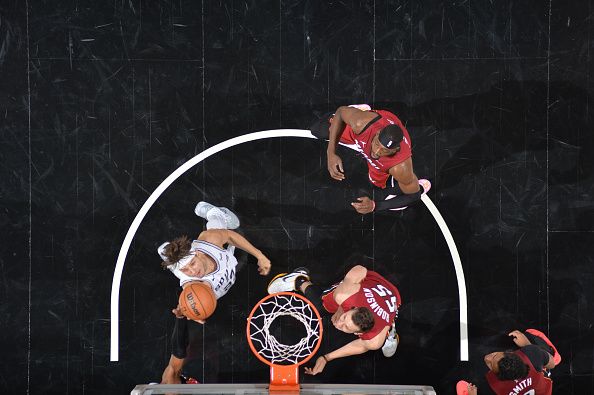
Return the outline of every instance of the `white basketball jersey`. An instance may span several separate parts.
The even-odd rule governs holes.
[[[200,240],[193,240],[190,251],[192,253],[198,251],[207,255],[213,259],[216,266],[215,271],[200,278],[196,277],[191,277],[186,275],[176,268],[177,265],[171,265],[167,267],[174,275],[180,279],[180,286],[183,286],[185,283],[198,280],[210,283],[217,299],[225,295],[234,283],[236,278],[236,267],[238,262],[234,255],[235,246],[229,245],[225,250],[211,243]]]

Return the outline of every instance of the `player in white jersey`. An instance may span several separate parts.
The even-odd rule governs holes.
[[[207,230],[200,233],[197,240],[190,241],[186,235],[162,244],[158,249],[159,256],[163,259],[162,266],[172,272],[179,280],[182,287],[194,281],[200,281],[210,285],[217,299],[225,295],[234,283],[238,269],[238,262],[234,254],[236,246],[252,255],[258,260],[258,270],[261,275],[267,275],[270,271],[271,266],[270,261],[263,253],[237,232],[230,230],[239,227],[239,220],[235,214],[223,207],[217,207],[205,202],[201,202],[196,206],[195,214],[207,220]],[[189,343],[188,320],[181,314],[179,306],[171,311],[177,316],[172,338],[172,354],[168,365],[162,375],[162,382],[167,384],[180,383],[180,374],[186,354],[186,348]],[[205,321],[196,321],[203,325]]]
[[[235,281],[238,262],[233,254],[236,246],[258,258],[258,269],[261,275],[267,275],[270,269],[270,262],[264,254],[238,233],[225,229],[210,229],[201,233],[197,240],[190,242],[188,238],[184,236],[163,244],[159,249],[159,253],[163,260],[162,266],[171,271],[180,281],[180,286],[184,287],[188,282],[199,281],[209,283],[217,299],[225,295]]]

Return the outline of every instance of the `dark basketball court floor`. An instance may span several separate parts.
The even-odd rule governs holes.
[[[320,376],[301,376],[304,383],[426,384],[443,393],[452,393],[457,379],[478,379],[487,371],[481,358],[488,352],[513,348],[506,334],[514,329],[537,328],[550,335],[564,360],[552,373],[555,394],[594,393],[594,291],[594,133],[592,90],[592,0],[571,4],[564,2],[319,1],[209,1],[49,2],[6,1],[0,5],[0,99],[2,230],[0,309],[3,336],[0,387],[7,393],[127,393],[138,383],[158,382],[171,352],[169,342],[179,287],[176,278],[161,269],[156,246],[180,234],[196,236],[206,224],[192,212],[200,199],[233,209],[242,221],[241,232],[272,260],[272,275],[307,265],[317,283],[338,281],[358,262],[383,274],[399,288],[403,301],[397,325],[401,341],[396,355],[388,360],[379,351],[333,361]],[[331,180],[326,169],[326,142],[294,137],[260,139],[230,147],[203,160],[176,179],[155,201],[140,224],[125,256],[119,292],[118,361],[111,361],[112,285],[123,240],[147,199],[171,173],[209,147],[252,132],[281,129],[307,129],[315,116],[352,103],[364,103],[396,113],[411,133],[415,174],[433,182],[428,195],[448,226],[460,257],[464,275],[469,361],[461,360],[459,279],[446,239],[426,205],[420,202],[401,212],[359,216],[347,204],[363,190],[370,190],[364,159],[345,147],[339,149],[348,179],[341,183]],[[265,296],[268,279],[258,275],[254,259],[250,260],[205,326],[197,328],[187,369],[203,383],[266,383],[269,369],[252,355],[245,338],[246,317],[256,302]],[[329,350],[352,339],[327,325],[322,348]]]

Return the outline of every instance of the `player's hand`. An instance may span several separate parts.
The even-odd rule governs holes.
[[[321,355],[320,357],[318,357],[315,364],[313,368],[311,368],[305,367],[305,373],[311,375],[315,375],[322,372],[325,367],[327,362],[326,361]]]
[[[357,198],[357,202],[352,202],[351,204],[358,213],[362,214],[366,214],[370,213],[374,211],[375,205],[374,201],[367,197],[363,196],[364,197],[359,197]]]
[[[341,181],[345,179],[343,164],[341,158],[336,154],[332,154],[328,153],[327,163],[328,171],[330,175],[333,179]]]
[[[185,318],[189,320],[191,319],[187,317],[183,314],[183,313],[180,306],[178,305],[176,308],[172,309],[172,313],[177,317],[175,318]],[[201,324],[205,324],[205,320],[192,320]]]
[[[172,313],[177,317],[175,318],[186,318],[182,311],[180,306],[178,305],[176,308],[172,309]]]
[[[518,330],[514,330],[507,335],[511,337],[515,344],[519,347],[523,347],[531,344],[527,337],[522,332]]]
[[[469,395],[477,395],[478,393],[477,387],[473,384],[472,383],[468,383],[468,388],[467,386],[468,394]]]
[[[262,255],[258,260],[257,264],[258,266],[258,271],[260,275],[264,276],[269,274],[271,267],[271,263],[269,259],[266,256]]]

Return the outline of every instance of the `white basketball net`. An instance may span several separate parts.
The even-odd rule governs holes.
[[[320,323],[314,311],[307,301],[295,295],[282,295],[274,295],[274,296],[260,304],[250,320],[250,337],[254,346],[262,357],[275,364],[296,364],[311,354],[320,338]],[[280,343],[270,332],[270,327],[274,320],[281,316],[290,316],[302,323],[306,330],[306,335],[295,344],[289,345]]]

